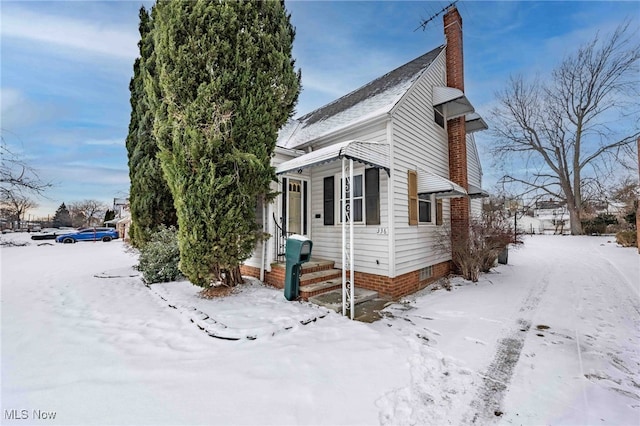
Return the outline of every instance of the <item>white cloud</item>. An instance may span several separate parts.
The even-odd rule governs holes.
[[[5,129],[17,130],[31,125],[35,123],[45,121],[53,118],[60,113],[60,108],[51,104],[43,103],[37,103],[30,99],[21,91],[17,89],[4,87],[0,89],[0,108],[2,120],[2,127]]]
[[[137,42],[139,37],[136,31],[126,27],[109,27],[66,17],[47,15],[19,8],[13,8],[3,7],[2,26],[0,32],[3,38],[11,37],[38,43],[48,44],[75,50],[81,50],[98,54],[130,60],[138,55]]]

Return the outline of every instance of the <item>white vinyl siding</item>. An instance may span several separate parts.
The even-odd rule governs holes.
[[[339,160],[327,164],[311,168],[310,194],[311,238],[313,242],[313,256],[336,261],[336,268],[341,268],[342,250],[342,228],[339,217],[339,211],[336,212],[335,225],[324,225],[323,212],[324,190],[324,177],[335,176],[334,183],[336,192],[340,183],[341,161]],[[388,176],[385,170],[380,170],[379,177],[380,225],[364,225],[364,223],[354,223],[355,257],[355,271],[381,275],[388,275],[389,266],[388,241]],[[355,132],[347,132],[339,137],[327,139],[326,145],[352,139],[387,143],[386,134],[386,120]],[[356,174],[363,173],[369,167],[354,161],[354,170]],[[336,195],[335,204],[339,205],[340,196]]]
[[[432,212],[433,223],[420,223],[416,226],[409,226],[407,171],[424,169],[444,177],[449,177],[447,131],[434,122],[434,114],[432,104],[432,86],[446,86],[444,78],[444,54],[441,54],[415,84],[398,105],[392,115],[393,125],[393,138],[395,185],[394,192],[394,210],[396,263],[395,276],[424,268],[450,259],[449,253],[442,253],[436,248],[443,228],[439,226],[432,226],[435,221],[435,208]],[[443,219],[446,224],[449,219],[449,200],[443,200]]]
[[[387,173],[381,170],[380,177],[380,225],[365,225],[361,223],[354,223],[355,257],[355,271],[386,275],[388,270],[388,234],[385,230],[388,222],[387,205]],[[324,225],[322,216],[323,208],[323,193],[324,177],[333,176],[340,172],[340,163],[314,168],[311,186],[311,222],[313,246],[313,256],[336,261],[336,267],[341,268],[342,248],[342,226],[337,219],[334,225]],[[339,184],[339,179],[334,179],[336,188]]]
[[[467,161],[468,183],[482,189],[482,172],[481,165],[475,139],[473,134],[467,134],[466,141],[467,139]],[[478,198],[470,200],[470,208],[472,217],[481,215],[483,199],[481,198]]]

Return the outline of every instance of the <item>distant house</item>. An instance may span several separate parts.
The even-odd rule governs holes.
[[[555,235],[570,234],[570,224],[569,213],[565,202],[553,199],[536,201],[533,207],[528,214],[518,218],[517,223],[518,229],[522,232],[530,234],[553,234]]]
[[[341,286],[344,279],[349,289],[352,270],[356,285],[396,298],[416,291],[450,272],[451,254],[437,248],[445,224],[464,227],[472,211],[481,212],[481,197],[488,195],[482,189],[482,171],[473,133],[488,128],[464,93],[462,19],[454,6],[444,17],[446,45],[439,46],[333,102],[287,124],[280,132],[273,162],[280,181],[272,188],[280,193],[274,203],[261,207],[259,217],[271,238],[256,247],[254,254],[242,267],[243,274],[255,276],[274,286],[283,287],[284,270],[278,263],[283,257],[287,236],[293,234],[305,235],[313,241],[313,259],[301,279],[301,296],[305,298]]]
[[[105,225],[114,226],[118,231],[120,237],[124,240],[128,240],[129,230],[131,223],[131,218],[129,202],[129,198],[114,198],[113,205],[113,209],[115,213],[115,218],[109,221],[105,221]]]

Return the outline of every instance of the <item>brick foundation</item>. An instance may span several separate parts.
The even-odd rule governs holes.
[[[260,279],[260,270],[259,268],[245,265],[241,265],[240,267],[240,271],[243,276],[249,276],[255,278]]]
[[[270,272],[265,272],[265,283],[272,286],[280,289],[284,289],[285,275],[286,273],[285,268],[272,267]]]
[[[407,273],[394,278],[378,275],[359,272],[355,271],[355,286],[375,291],[382,295],[390,297],[396,300],[402,297],[416,292],[426,287],[430,284],[441,278],[445,277],[450,274],[451,268],[450,260],[432,266],[433,270],[432,277],[425,280],[420,281],[420,271],[418,270]]]
[[[432,266],[432,277],[421,281],[419,269],[394,278],[381,275],[358,272],[355,273],[355,286],[371,290],[376,291],[381,295],[396,299],[417,292],[439,279],[445,277],[451,273],[451,262],[447,261]],[[271,272],[265,272],[264,283],[279,289],[284,289],[285,269],[281,267],[273,267]],[[244,275],[259,278],[260,274],[259,268],[241,265],[241,273]],[[314,272],[323,268],[310,268],[304,272]],[[306,295],[307,297],[322,293],[324,291],[318,291]],[[347,278],[351,274],[347,271]]]

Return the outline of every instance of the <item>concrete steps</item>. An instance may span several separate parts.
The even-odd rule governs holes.
[[[300,297],[304,300],[308,300],[312,297],[337,289],[341,289],[342,285],[342,281],[340,276],[333,279],[322,281],[310,284],[303,285],[301,280],[300,293]]]
[[[329,281],[337,279],[341,279],[342,271],[337,269],[327,269],[313,272],[302,272],[300,279],[300,287],[306,286],[325,281]]]
[[[327,308],[342,314],[342,270],[334,268],[336,262],[328,260],[312,258],[310,262],[304,263],[301,272],[299,294],[299,298]],[[364,322],[372,322],[381,318],[380,311],[391,303],[389,299],[379,297],[377,292],[356,287],[354,305],[354,319]],[[272,264],[272,269],[281,269],[278,275],[283,278],[275,284],[279,288],[284,288],[285,264],[281,263]],[[350,316],[349,309],[346,315]]]
[[[300,296],[303,300],[307,300],[311,297],[336,289],[341,288],[342,283],[341,279],[342,271],[334,268],[336,262],[329,260],[313,258],[308,262],[302,264],[302,268],[300,280]],[[282,275],[283,279],[282,283],[278,283],[277,287],[284,288],[284,275],[285,263],[272,264],[272,269],[279,268],[283,270]]]

